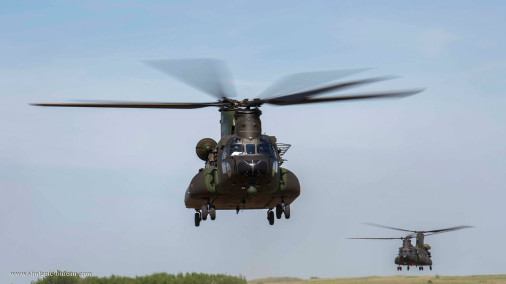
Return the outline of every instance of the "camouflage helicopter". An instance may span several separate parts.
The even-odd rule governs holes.
[[[200,103],[196,102],[182,103],[161,102],[91,101],[72,103],[38,103],[32,105],[55,107],[145,108],[166,109],[192,109],[208,107],[218,107],[221,114],[221,139],[217,142],[209,137],[199,141],[196,146],[196,155],[206,163],[192,179],[185,193],[184,201],[187,208],[195,209],[194,221],[197,228],[209,215],[211,220],[216,220],[216,210],[234,210],[238,213],[244,209],[267,209],[267,218],[270,225],[274,225],[274,217],[280,219],[284,213],[286,219],[290,219],[290,204],[300,195],[300,185],[296,175],[281,166],[284,161],[283,156],[291,145],[277,142],[276,137],[262,134],[260,115],[262,114],[259,108],[264,104],[281,106],[390,97],[402,97],[418,93],[422,89],[331,97],[314,98],[317,95],[389,79],[393,77],[378,77],[337,83],[332,81],[361,71],[365,69],[312,72],[295,74],[284,77],[265,90],[258,98],[240,100],[230,99],[236,95],[229,70],[223,61],[214,59],[181,59],[177,60],[154,60],[144,62],[192,87],[217,98],[217,101]]]
[[[432,270],[432,263],[430,250],[432,246],[424,243],[424,237],[440,233],[448,232],[472,227],[470,226],[460,226],[442,229],[423,231],[408,230],[399,228],[385,226],[376,224],[366,223],[366,224],[379,227],[408,232],[412,233],[404,237],[382,238],[348,238],[351,239],[362,239],[385,240],[399,239],[403,241],[402,247],[399,248],[398,256],[396,257],[394,262],[398,265],[397,270],[402,272],[402,265],[406,265],[407,270],[410,270],[410,267],[415,266],[420,270],[423,271],[425,266],[429,266],[429,269]],[[411,239],[411,238],[416,237],[416,245],[412,246]]]

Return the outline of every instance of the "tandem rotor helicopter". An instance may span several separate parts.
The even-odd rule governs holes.
[[[412,233],[404,237],[382,238],[347,238],[350,239],[361,239],[384,240],[388,240],[399,239],[403,241],[402,247],[399,248],[398,256],[396,257],[394,262],[398,265],[397,270],[402,272],[402,265],[406,265],[407,271],[413,266],[417,267],[422,271],[424,270],[424,266],[429,266],[429,269],[432,270],[432,263],[430,250],[431,246],[428,244],[424,244],[424,237],[440,233],[448,232],[473,227],[471,226],[460,226],[442,229],[423,231],[408,230],[399,228],[391,227],[369,223],[365,224],[400,231],[409,232]],[[412,237],[416,237],[416,243],[414,247],[410,241]]]
[[[282,106],[377,98],[402,97],[419,93],[422,89],[319,98],[314,96],[393,78],[391,77],[379,77],[342,82],[333,82],[340,78],[366,69],[311,72],[294,74],[284,77],[265,90],[259,97],[252,100],[246,99],[240,100],[230,99],[236,95],[229,70],[223,61],[214,59],[180,59],[176,60],[155,60],[144,62],[192,87],[217,98],[218,101],[197,103],[102,101],[71,103],[37,103],[32,105],[54,107],[146,108],[165,109],[194,109],[208,107],[218,107],[221,114],[221,139],[217,142],[209,137],[199,141],[196,146],[196,155],[206,163],[193,178],[186,191],[184,200],[186,207],[195,210],[194,222],[197,227],[209,216],[212,221],[216,218],[216,210],[236,210],[237,214],[242,209],[267,209],[267,218],[271,226],[276,218],[280,219],[284,213],[286,219],[290,219],[290,204],[300,195],[300,185],[296,175],[281,166],[284,161],[283,156],[291,145],[277,142],[276,136],[262,134],[260,115],[260,107],[265,104]]]

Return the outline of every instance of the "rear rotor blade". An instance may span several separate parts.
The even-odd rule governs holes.
[[[427,231],[420,231],[423,233],[430,233],[426,235],[431,235],[441,233],[453,231],[468,228],[472,228],[472,226],[468,226],[464,225],[465,226],[460,226],[448,228],[435,230]]]
[[[380,77],[365,79],[358,80],[346,82],[337,83],[330,85],[314,89],[294,93],[287,95],[271,98],[266,101],[287,102],[300,101],[311,97],[316,95],[320,95],[332,91],[336,91],[365,84],[370,83],[387,80],[395,78],[391,76],[383,76],[385,77]]]
[[[96,102],[92,103],[36,103],[30,105],[38,106],[61,107],[83,107],[106,108],[147,108],[170,109],[193,109],[214,106],[220,107],[226,105],[226,104],[222,102],[200,103],[164,103],[142,102]]]
[[[144,61],[144,63],[168,75],[173,77],[194,88],[220,99],[224,97],[235,97],[236,95],[235,89],[233,85],[231,73],[225,61],[214,59],[209,59],[203,58],[201,59],[188,59],[166,60],[150,60]]]
[[[328,82],[334,81],[340,78],[357,73],[367,70],[368,69],[355,69],[353,70],[335,70],[311,72],[298,73],[285,76],[275,82],[259,95],[260,98],[269,98],[285,96],[307,90],[313,89],[318,86]]]
[[[344,96],[334,97],[314,98],[295,101],[289,101],[277,100],[277,98],[265,100],[264,103],[276,105],[290,105],[303,104],[316,103],[338,101],[342,101],[364,99],[383,98],[402,97],[412,95],[423,91],[423,89],[418,89],[414,90],[402,91],[392,92],[378,93],[364,94]]]

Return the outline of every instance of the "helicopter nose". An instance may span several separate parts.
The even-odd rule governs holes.
[[[238,170],[239,174],[244,175],[248,175],[252,176],[257,175],[265,175],[267,172],[267,163],[263,160],[243,160],[238,163]]]

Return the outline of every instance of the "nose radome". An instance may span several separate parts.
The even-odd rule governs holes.
[[[255,175],[259,174],[263,175],[268,173],[267,172],[268,167],[266,161],[262,160],[244,160],[240,162],[239,161],[238,168],[239,174],[244,175],[246,174],[251,175]]]

